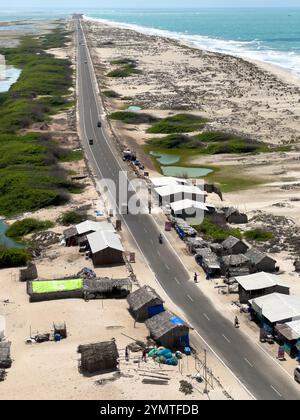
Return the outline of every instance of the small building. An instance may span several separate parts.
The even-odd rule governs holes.
[[[241,240],[233,236],[229,236],[227,239],[222,242],[223,251],[223,255],[232,255],[245,254],[247,251],[249,247]]]
[[[201,266],[209,278],[210,277],[219,277],[221,274],[221,268],[219,260],[216,254],[213,253],[210,248],[201,248],[203,249],[198,249],[195,258],[196,262]]]
[[[0,368],[2,369],[6,369],[10,368],[12,364],[11,353],[11,342],[3,341],[1,341],[0,344]]]
[[[280,324],[275,325],[275,334],[277,337],[277,341],[281,344],[283,344],[285,352],[293,358],[299,356],[300,352],[300,321],[293,321],[288,323]]]
[[[127,299],[129,306],[129,310],[132,315],[136,321],[143,322],[148,319],[164,311],[164,302],[154,289],[149,286],[145,286],[140,288],[132,293],[130,293]]]
[[[272,274],[264,272],[260,272],[246,276],[239,276],[234,279],[239,284],[239,295],[240,303],[245,304],[250,300],[258,297],[263,296],[274,293],[279,293],[287,295],[291,294],[290,293],[290,288],[283,282],[279,276]]]
[[[115,298],[117,299],[126,298],[130,292],[132,288],[132,284],[130,278],[118,279],[111,279],[106,277],[104,278],[88,278],[84,279],[83,294],[85,300],[89,300],[101,298]]]
[[[189,185],[168,185],[161,187],[155,188],[155,192],[157,193],[159,200],[159,205],[162,206],[183,200],[188,199],[196,202],[205,203],[206,197],[207,194],[198,187]]]
[[[222,257],[221,260],[221,273],[228,278],[244,275],[249,275],[250,273],[250,262],[248,258],[243,254],[239,254],[235,255],[227,255]]]
[[[188,185],[189,181],[185,179],[173,177],[167,177],[161,176],[163,177],[154,177],[150,178],[150,180],[152,184],[155,188],[166,186],[175,185]]]
[[[189,238],[186,238],[185,242],[187,246],[188,250],[190,254],[195,254],[197,249],[206,248],[208,247],[208,242],[204,240],[200,237],[191,238],[193,237]]]
[[[187,199],[186,199],[174,202],[170,205],[172,214],[175,217],[186,219],[199,218],[203,219],[206,213],[209,211],[207,207],[204,203]]]
[[[88,244],[89,248],[91,252],[91,256],[93,263],[95,267],[99,266],[119,264],[124,263],[123,256],[124,249],[121,243],[120,238],[116,233],[109,231],[97,231],[87,236]]]
[[[226,222],[230,224],[244,224],[248,223],[248,216],[245,214],[240,212],[237,208],[231,207],[225,209],[225,214]]]
[[[37,302],[54,300],[65,299],[82,299],[83,295],[83,281],[82,277],[77,279],[48,280],[40,280],[27,282],[27,292],[30,298],[30,302]]]
[[[252,311],[258,319],[269,324],[269,325],[274,327],[278,323],[282,324],[283,323],[300,320],[300,297],[293,295],[285,295],[278,293],[274,293],[268,295],[253,299],[249,301],[250,306]]]
[[[33,280],[37,279],[38,275],[37,268],[35,264],[31,262],[30,262],[25,269],[21,269],[19,273],[19,280],[22,282]]]
[[[247,251],[245,255],[248,257],[251,262],[251,272],[253,273],[262,271],[272,273],[276,272],[276,267],[277,261],[270,257],[266,254],[262,252],[255,248],[251,248],[251,249]]]
[[[87,236],[88,235],[95,232],[102,231],[115,232],[114,226],[110,223],[105,221],[100,222],[96,222],[91,220],[87,220],[73,227],[67,229],[63,232],[65,243],[66,241],[66,246],[76,246],[85,241]]]
[[[115,340],[111,341],[103,342],[93,344],[83,345],[79,345],[77,352],[81,354],[80,368],[83,373],[86,372],[91,374],[103,371],[107,371],[116,370],[118,366],[118,360],[119,356]]]
[[[168,348],[175,349],[182,349],[187,346],[189,346],[189,332],[190,326],[182,320],[170,312],[169,311],[165,311],[157,315],[156,315],[145,321],[145,323],[150,332],[150,336],[160,345]]]
[[[53,323],[53,326],[54,336],[59,334],[62,339],[66,339],[67,337],[67,330],[66,323],[64,322],[62,323]]]

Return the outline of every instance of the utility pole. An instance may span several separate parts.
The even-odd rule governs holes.
[[[204,393],[207,394],[208,394],[208,390],[207,375],[207,352],[205,348],[204,353],[204,373],[205,379],[204,377],[205,382],[205,386]]]

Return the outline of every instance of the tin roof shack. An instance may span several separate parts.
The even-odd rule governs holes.
[[[107,231],[98,231],[87,236],[88,244],[89,248],[91,252],[91,256],[93,263],[95,267],[100,266],[112,265],[124,263],[123,256],[124,249],[121,243],[120,238],[115,232]]]
[[[223,251],[223,255],[232,255],[245,254],[249,248],[243,241],[233,236],[229,236],[226,240],[222,242]]]
[[[251,263],[251,273],[264,271],[265,272],[273,273],[277,271],[276,268],[277,261],[270,257],[266,254],[254,248],[251,248],[251,249],[247,251],[245,255],[250,259]]]
[[[106,278],[89,279],[85,279],[83,289],[84,299],[87,300],[109,298],[115,298],[117,299],[126,298],[130,292],[132,288],[132,284],[130,278],[118,279],[111,279],[106,277]]]
[[[2,342],[1,340],[0,345],[0,368],[5,369],[6,369],[10,368],[12,364],[11,355],[10,348],[11,350],[11,342]]]
[[[41,280],[27,282],[27,292],[30,297],[30,302],[37,302],[54,300],[63,299],[83,299],[83,279],[79,278],[79,279],[50,280],[44,281],[39,281]]]
[[[239,295],[240,303],[245,304],[251,299],[252,299],[274,293],[279,293],[287,295],[291,294],[290,293],[290,288],[283,282],[279,276],[269,273],[261,272],[245,276],[240,276],[235,278],[235,280],[239,286]]]
[[[202,267],[206,274],[210,277],[219,277],[221,274],[221,268],[219,260],[216,254],[213,253],[210,248],[205,248],[201,249],[198,249],[195,258],[196,262]]]
[[[127,297],[127,301],[129,305],[129,310],[135,320],[139,322],[143,322],[148,319],[160,313],[165,311],[164,306],[164,302],[154,289],[149,286],[145,286],[140,288],[132,293]]]
[[[154,177],[150,178],[150,180],[154,187],[158,188],[159,187],[174,185],[188,185],[189,181],[185,179],[173,177],[165,177],[161,176],[163,177]]]
[[[277,340],[279,343],[284,345],[285,352],[293,358],[298,356],[300,351],[300,321],[293,321],[288,323],[280,324],[276,325],[275,329],[275,333],[277,336]]]
[[[181,218],[185,220],[188,219],[200,219],[202,223],[205,216],[205,214],[209,212],[209,211],[205,204],[201,202],[194,201],[190,199],[185,199],[183,200],[177,201],[171,204],[170,204],[172,215],[175,217]]]
[[[175,218],[175,229],[180,239],[184,240],[189,237],[196,237],[197,235],[197,231],[193,228],[186,222],[183,220]]]
[[[188,199],[196,202],[205,203],[206,197],[207,194],[199,188],[195,186],[187,185],[169,185],[161,187],[155,188],[155,192],[157,193],[159,201],[159,205],[162,206],[176,202]]]
[[[186,238],[185,242],[187,246],[189,253],[193,255],[197,253],[197,250],[203,248],[207,248],[208,246],[208,242],[199,237],[195,237],[197,238]]]
[[[246,256],[242,254],[237,254],[239,255],[231,255],[223,256],[221,259],[221,273],[228,278],[250,274],[250,261]]]
[[[111,341],[103,342],[93,344],[83,345],[79,345],[77,352],[81,354],[80,369],[82,373],[87,373],[92,374],[100,372],[107,371],[116,370],[118,366],[118,360],[119,356],[115,340]]]
[[[85,240],[87,235],[99,231],[109,231],[114,232],[115,230],[112,224],[108,222],[104,221],[100,222],[96,222],[91,220],[87,220],[73,227],[66,229],[63,233],[66,244],[66,246],[75,246],[79,245],[82,240]]]
[[[292,321],[300,320],[300,297],[292,295],[285,295],[277,293],[272,294],[250,300],[249,302],[252,313],[257,318],[264,323],[268,325],[273,329],[276,324],[280,324],[285,323]]]
[[[226,222],[230,224],[244,224],[248,223],[248,218],[246,214],[240,212],[237,208],[231,207],[230,208],[226,208],[224,209],[225,211]]]
[[[189,346],[189,326],[182,320],[167,310],[145,321],[145,323],[150,332],[150,336],[160,345],[168,348],[175,349],[182,349],[187,346]]]

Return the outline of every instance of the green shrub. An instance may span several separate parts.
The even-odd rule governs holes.
[[[0,247],[0,267],[1,269],[6,268],[10,268],[23,266],[27,265],[28,261],[30,261],[31,258],[29,254],[25,250],[19,249]]]
[[[58,159],[62,162],[75,162],[84,159],[84,155],[82,151],[78,150],[74,151],[67,151]]]
[[[241,239],[242,235],[239,229],[230,229],[226,227],[221,227],[212,222],[205,218],[202,224],[198,226],[194,226],[195,229],[199,232],[203,233],[205,238],[209,240],[212,240],[218,242],[222,242],[228,238],[230,236],[234,236]]]
[[[196,131],[201,129],[206,122],[206,120],[201,117],[195,115],[187,114],[177,114],[177,115],[163,119],[158,122],[146,131],[149,133],[158,134],[158,133],[165,134],[182,133],[186,133]]]
[[[120,78],[124,78],[129,77],[135,74],[140,74],[142,73],[141,70],[136,69],[135,66],[131,65],[126,65],[111,71],[107,75],[107,77]]]
[[[103,90],[103,95],[107,97],[108,98],[118,98],[121,96],[118,93],[112,90],[105,90],[104,92]]]
[[[58,222],[65,226],[73,225],[74,224],[78,224],[85,220],[86,220],[86,216],[74,211],[68,211],[64,213],[63,213],[61,217],[58,220]]]
[[[261,242],[265,242],[273,239],[274,236],[272,232],[265,231],[261,229],[253,229],[244,233],[244,237],[248,240],[251,240]]]
[[[138,113],[126,111],[118,111],[111,114],[110,115],[110,119],[115,120],[121,121],[127,124],[149,124],[157,120],[156,118],[148,114],[142,113]]]
[[[6,232],[6,236],[12,238],[20,238],[29,234],[49,229],[53,227],[54,223],[50,221],[42,221],[32,218],[28,218],[16,222],[9,226],[8,230]]]

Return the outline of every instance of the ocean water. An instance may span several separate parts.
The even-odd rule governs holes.
[[[195,9],[181,10],[177,9],[163,10],[145,10],[141,9],[121,10],[82,9],[78,10],[62,9],[22,11],[0,10],[0,20],[63,18],[75,12],[83,13],[86,17],[108,21],[129,28],[136,29],[144,33],[171,37],[193,46],[213,51],[261,61],[279,66],[292,72],[300,78],[300,7],[292,9],[288,8],[218,9]]]

